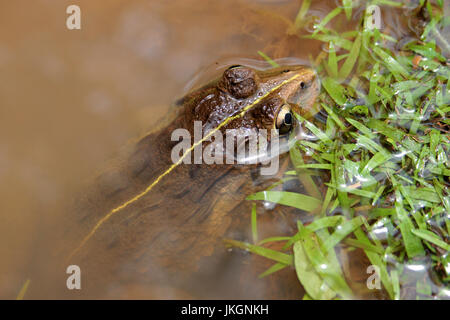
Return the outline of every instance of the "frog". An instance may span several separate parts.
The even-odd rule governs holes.
[[[320,82],[313,68],[302,65],[288,65],[263,70],[244,65],[231,65],[221,72],[220,76],[178,99],[171,110],[170,118],[138,140],[126,155],[109,165],[82,194],[68,211],[66,226],[60,228],[61,245],[55,250],[58,263],[50,272],[68,276],[65,272],[68,265],[78,266],[82,273],[83,290],[66,290],[66,281],[58,280],[59,292],[65,292],[68,298],[122,298],[132,291],[144,292],[140,298],[175,298],[179,297],[210,298],[275,298],[279,296],[250,293],[250,283],[236,285],[236,292],[220,289],[221,285],[244,278],[235,275],[235,264],[229,262],[249,258],[238,253],[231,253],[224,247],[223,238],[248,239],[249,234],[251,203],[245,198],[251,193],[266,188],[268,179],[257,180],[261,164],[217,163],[207,164],[194,162],[194,147],[186,151],[178,162],[173,160],[173,149],[181,142],[173,139],[173,132],[180,128],[195,136],[194,123],[200,124],[207,137],[191,144],[203,151],[213,142],[207,134],[225,136],[230,129],[268,131],[267,140],[273,139],[275,133],[282,137],[294,137],[298,123],[294,114],[303,114],[312,108],[320,90]],[[275,225],[269,219],[267,226]],[[242,292],[243,288],[248,291],[245,296]],[[179,296],[173,292],[182,292]]]

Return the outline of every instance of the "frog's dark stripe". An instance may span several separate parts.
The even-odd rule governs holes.
[[[213,134],[234,120],[240,118],[246,114],[246,112],[256,105],[268,96],[286,84],[301,76],[300,74],[296,74],[290,78],[285,80],[267,92],[256,99],[250,104],[246,106],[238,113],[228,117],[215,128],[207,133],[204,137],[192,145],[180,158],[177,162],[173,164],[164,172],[159,176],[143,191],[128,201],[113,209],[97,222],[97,223],[91,230],[82,240],[77,248],[72,251],[66,260],[70,260],[86,243],[95,233],[100,226],[109,219],[112,215],[138,200],[144,196],[149,192],[167,175],[172,171],[198,146],[209,139]]]
[[[200,201],[212,188],[229,174],[233,168],[231,166],[226,172],[221,175],[209,184],[201,195],[199,196],[197,201]]]

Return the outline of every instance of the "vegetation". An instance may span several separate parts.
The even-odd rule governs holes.
[[[327,49],[312,61],[319,73],[323,88],[318,103],[327,119],[322,122],[297,115],[298,119],[315,139],[299,141],[289,154],[296,170],[285,173],[285,179],[299,178],[308,194],[268,190],[248,197],[252,201],[264,200],[298,208],[307,212],[314,218],[310,224],[298,222],[298,232],[294,235],[258,241],[256,207],[252,213],[253,244],[231,240],[226,241],[227,245],[239,247],[273,260],[275,264],[260,276],[267,276],[289,266],[294,266],[301,284],[307,292],[303,299],[346,299],[354,297],[355,293],[344,274],[339,255],[344,247],[349,250],[361,249],[372,265],[376,266],[385,297],[392,299],[411,298],[450,298],[450,261],[449,248],[450,211],[449,180],[450,173],[449,146],[449,88],[448,43],[440,30],[449,25],[450,19],[444,15],[443,1],[420,1],[415,12],[427,17],[417,38],[403,41],[372,27],[369,7],[376,4],[384,9],[404,10],[406,3],[386,0],[358,1],[342,0],[342,6],[333,10],[315,26],[314,31],[306,37],[325,43]],[[347,20],[355,21],[356,10],[365,7],[365,12],[353,29],[340,33],[326,27],[331,22]],[[302,30],[311,1],[304,0],[290,33]],[[265,243],[285,240],[285,251],[279,252],[266,248]],[[325,190],[323,199],[317,199],[318,189]],[[321,185],[317,182],[327,177]]]

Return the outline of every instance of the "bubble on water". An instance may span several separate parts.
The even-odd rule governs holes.
[[[387,227],[381,227],[379,228],[374,228],[372,231],[376,236],[379,240],[384,240],[388,238],[389,231]]]
[[[411,150],[404,150],[399,153],[393,154],[393,157],[396,158],[402,158],[406,155],[412,152]]]
[[[331,51],[328,43],[324,43],[321,45],[322,51],[323,51],[327,53],[329,53]]]
[[[317,26],[323,18],[326,15],[322,12],[317,10],[310,10],[308,13],[307,17],[304,19],[308,20],[306,21],[304,29],[309,33],[313,33],[317,28]]]
[[[267,201],[263,201],[263,206],[265,210],[272,210],[276,207],[276,203]]]
[[[442,299],[443,298],[450,299],[450,290],[445,288],[442,288],[439,295]]]
[[[426,266],[425,266],[421,264],[409,264],[405,265],[405,268],[410,270],[414,272],[422,272],[426,271]]]
[[[356,180],[363,183],[363,182],[367,182],[371,180],[370,179],[362,176],[358,174],[356,174],[355,177]]]
[[[446,262],[443,266],[447,274],[450,274],[450,261],[446,258],[448,257],[448,253],[447,253],[442,256],[442,260],[440,261],[444,261]]]

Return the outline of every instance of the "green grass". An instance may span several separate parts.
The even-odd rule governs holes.
[[[16,300],[23,300],[28,290],[29,284],[30,286],[31,280],[29,279],[27,279],[19,292],[16,298]]]
[[[268,276],[288,266],[294,266],[300,283],[307,292],[303,299],[348,299],[354,296],[338,258],[341,248],[358,248],[363,250],[371,264],[378,267],[383,290],[389,299],[401,299],[413,286],[417,299],[448,298],[450,274],[449,235],[450,194],[449,125],[450,100],[449,83],[450,70],[443,54],[448,47],[445,37],[439,33],[441,27],[450,23],[443,13],[443,1],[421,1],[421,5],[430,12],[430,20],[419,37],[400,44],[390,35],[367,27],[367,17],[362,17],[355,30],[346,30],[343,34],[329,28],[335,20],[345,21],[352,18],[356,8],[352,0],[343,0],[343,6],[333,10],[318,24],[312,34],[305,37],[328,44],[328,52],[319,56],[313,63],[321,77],[323,88],[318,103],[328,116],[325,124],[297,116],[303,126],[317,139],[313,141],[299,141],[290,153],[296,171],[286,172],[286,176],[300,179],[307,194],[275,191],[262,192],[247,197],[253,201],[269,201],[301,209],[313,217],[313,222],[307,225],[298,222],[298,232],[294,235],[285,235],[251,244],[229,240],[228,245],[240,247],[275,261],[274,265],[260,276]],[[414,279],[405,270],[406,264],[427,262],[428,278]],[[304,1],[294,23],[296,32],[300,36],[311,1]],[[285,251],[278,253],[263,247],[263,243],[286,240]],[[374,4],[402,9],[401,1],[371,0],[361,5]],[[321,176],[327,190],[322,199],[318,199],[317,187],[312,176]],[[257,242],[256,213],[253,209],[252,220],[253,239]],[[383,227],[388,231],[385,238],[379,238],[375,231]],[[307,151],[310,156],[307,163],[301,158]]]

